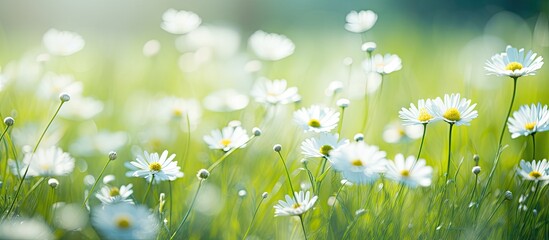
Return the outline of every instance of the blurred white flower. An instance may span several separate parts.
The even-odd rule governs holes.
[[[366,72],[376,72],[382,75],[384,75],[400,70],[402,67],[402,61],[397,55],[393,54],[387,54],[383,55],[379,54],[375,54],[371,59],[367,59],[363,61],[363,67]]]
[[[44,76],[39,83],[36,95],[44,99],[52,100],[55,99],[55,100],[59,99],[59,95],[62,93],[67,93],[73,96],[80,96],[83,90],[83,86],[82,82],[76,81],[73,76],[64,74],[58,75],[51,72],[47,72]]]
[[[221,130],[217,129],[211,131],[211,135],[207,135],[203,137],[204,141],[208,144],[210,149],[220,149],[226,152],[234,148],[240,147],[243,148],[245,143],[249,140],[249,136],[247,135],[246,130],[239,126],[231,127],[233,126],[227,126]]]
[[[339,140],[338,134],[327,133],[323,132],[317,137],[309,138],[304,140],[301,145],[302,154],[307,158],[324,157],[328,158],[330,156],[330,152],[336,150],[345,145],[349,143],[349,140],[345,139]]]
[[[386,177],[393,180],[397,182],[408,186],[414,188],[418,186],[427,187],[431,185],[433,168],[429,166],[426,166],[426,163],[424,159],[420,159],[416,161],[415,156],[409,156],[405,159],[402,154],[396,154],[394,161],[388,161],[387,167],[387,171],[385,173]]]
[[[439,120],[435,118],[434,113],[430,112],[431,111],[432,99],[423,100],[425,99],[420,99],[417,104],[417,108],[413,103],[410,103],[410,108],[402,108],[399,112],[399,116],[403,121],[405,125],[415,125],[428,124],[429,122]]]
[[[332,151],[329,159],[334,169],[341,172],[344,178],[353,183],[358,184],[366,184],[374,182],[379,178],[380,174],[385,171],[387,162],[385,152],[380,150],[377,146],[372,145],[368,145],[362,141],[360,142],[354,142],[346,145],[340,148],[336,151]]]
[[[175,153],[168,156],[168,152],[169,151],[165,150],[160,157],[158,153],[149,153],[145,150],[143,155],[138,155],[135,161],[127,162],[126,161],[125,166],[131,170],[126,173],[126,177],[143,177],[149,182],[154,178],[155,183],[168,180],[173,181],[184,176],[183,172],[180,171],[181,167],[177,165],[177,161],[172,161],[176,157]]]
[[[403,125],[398,122],[394,122],[387,124],[383,132],[382,137],[385,142],[390,143],[406,142],[417,139],[421,137],[423,133],[423,127],[420,125]]]
[[[149,211],[149,209],[145,206],[122,203],[121,204],[109,205],[94,208],[91,212],[91,222],[102,238],[111,239],[154,239],[157,235],[159,225],[157,217]]]
[[[181,53],[195,52],[201,49],[208,49],[215,57],[226,58],[233,56],[238,52],[240,44],[240,36],[238,32],[232,28],[217,26],[201,26],[189,33],[178,37],[176,41],[176,47]]]
[[[339,117],[340,113],[330,108],[322,108],[318,105],[314,105],[308,108],[302,108],[294,112],[294,121],[306,131],[321,132],[328,132],[336,127],[339,121]]]
[[[531,106],[527,105],[522,105],[519,110],[514,112],[512,117],[509,117],[508,122],[508,128],[512,135],[511,136],[512,138],[516,138],[520,136],[526,136],[545,131],[549,130],[549,111],[547,105],[542,106],[540,102],[537,105],[533,104]]]
[[[311,193],[308,191],[305,193],[302,191],[298,192],[295,192],[296,199],[293,197],[288,196],[290,195],[285,195],[285,201],[279,200],[277,205],[274,206],[275,210],[275,216],[298,216],[303,214],[313,207],[315,203],[319,196],[310,197]]]
[[[343,91],[344,85],[343,87],[343,82],[339,81],[332,81],[325,90],[325,92],[326,96],[330,97],[335,95]]]
[[[13,129],[12,137],[15,144],[19,149],[31,149],[35,145],[37,140],[40,137],[43,126],[32,123],[27,123],[22,126],[17,127]],[[40,144],[41,148],[45,148],[57,145],[65,133],[65,131],[60,125],[56,124],[52,124],[50,127],[50,131],[43,138]]]
[[[54,219],[55,225],[66,230],[70,231],[74,231],[82,228],[86,226],[88,222],[88,214],[87,210],[84,210],[80,205],[76,204],[62,204],[58,203],[53,206],[55,212]]]
[[[90,155],[100,153],[105,155],[109,153],[110,151],[117,150],[124,146],[128,141],[128,137],[127,133],[119,131],[119,132],[100,131],[100,132],[93,134],[86,134],[81,136],[75,141],[70,145],[70,149],[73,153],[81,155]]]
[[[542,56],[537,56],[537,54],[529,50],[525,57],[525,50],[522,48],[519,50],[510,46],[506,46],[506,52],[495,55],[491,57],[491,60],[488,60],[485,65],[485,70],[487,70],[488,74],[500,76],[507,76],[517,78],[522,76],[535,75],[537,70],[541,68],[544,62]]]
[[[94,194],[102,203],[106,205],[111,204],[115,204],[124,202],[125,203],[134,204],[133,199],[130,198],[133,192],[132,187],[133,187],[132,183],[127,185],[122,185],[120,188],[116,187],[103,186],[98,193]]]
[[[200,17],[196,14],[194,12],[181,10],[179,11],[171,8],[164,12],[162,17],[163,21],[161,24],[161,28],[170,33],[175,34],[185,34],[194,30],[200,25],[202,21]]]
[[[77,97],[73,97],[69,103],[63,105],[59,113],[60,116],[65,118],[72,119],[77,119],[81,120],[90,119],[94,117],[98,114],[103,111],[103,104],[101,101],[91,97],[84,97],[81,96]]]
[[[147,41],[144,45],[142,51],[144,56],[149,57],[150,57],[154,56],[158,54],[161,48],[161,45],[159,41],[155,39],[154,39]]]
[[[49,226],[44,222],[36,218],[33,219],[16,217],[14,218],[9,218],[4,221],[0,223],[0,239],[41,239],[45,240],[54,239],[54,236]]]
[[[459,93],[457,94],[450,94],[452,95],[445,94],[444,101],[439,97],[433,101],[430,112],[434,114],[435,118],[441,119],[451,124],[456,124],[457,126],[464,125],[469,125],[472,120],[478,116],[478,112],[474,109],[477,104],[471,104],[471,100],[461,98]]]
[[[298,93],[297,87],[287,87],[287,83],[285,79],[277,80],[270,80],[266,78],[260,78],[256,83],[252,89],[251,94],[255,99],[255,101],[260,103],[276,105],[277,104],[285,104],[292,103]]]
[[[263,31],[259,30],[252,34],[249,40],[249,45],[259,59],[264,60],[275,61],[280,60],[289,56],[294,53],[295,46],[293,42],[285,36],[273,33],[267,33]]]
[[[378,17],[377,14],[370,10],[365,10],[367,11],[359,11],[361,12],[352,11],[346,15],[346,20],[345,29],[351,32],[358,33],[362,33],[372,28],[376,22]]]
[[[187,124],[187,116],[191,126],[193,130],[198,123],[202,115],[202,111],[200,105],[198,101],[194,99],[186,99],[175,97],[165,97],[154,103],[151,109],[151,114],[154,115],[155,121],[160,121],[164,123],[172,121],[180,122],[185,129]]]
[[[78,34],[73,32],[65,31],[61,31],[52,28],[45,33],[43,37],[43,43],[46,48],[50,54],[60,56],[68,56],[74,54],[84,48],[85,42],[82,37]]]
[[[16,175],[23,175],[28,165],[29,167],[26,177],[45,176],[59,176],[71,174],[75,165],[75,160],[67,153],[60,148],[55,146],[53,146],[46,149],[44,148],[40,148],[33,154],[30,152],[25,154],[25,155],[21,165],[20,163],[17,170],[17,164],[12,161],[10,164]]]
[[[534,160],[531,162],[526,162],[525,160],[521,160],[519,169],[517,169],[518,173],[526,180],[537,181],[545,181],[549,180],[549,162],[545,159],[541,160],[537,160],[539,161]]]
[[[237,91],[233,89],[222,89],[224,90],[219,90],[211,93],[204,98],[203,103],[204,107],[210,111],[219,112],[228,112],[235,111],[243,109],[248,105],[249,101],[248,96],[241,94]]]

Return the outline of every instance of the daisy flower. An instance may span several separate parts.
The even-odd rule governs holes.
[[[305,131],[322,132],[328,132],[335,128],[339,121],[339,117],[340,113],[332,109],[328,108],[322,108],[318,105],[314,105],[308,108],[302,108],[294,113],[294,119]]]
[[[50,54],[60,56],[68,56],[73,54],[79,51],[84,47],[85,43],[82,37],[78,34],[73,32],[65,31],[60,31],[56,29],[50,29],[44,34],[43,39],[43,43],[46,48]]]
[[[422,137],[423,133],[423,127],[419,125],[403,125],[398,122],[393,122],[388,124],[385,128],[383,132],[382,137],[385,142],[390,143],[406,142],[417,139]]]
[[[340,140],[337,134],[326,133],[324,132],[317,137],[306,139],[301,143],[301,147],[302,153],[306,158],[310,158],[323,157],[327,158],[330,156],[330,152],[336,150],[345,145],[349,143],[349,140],[345,139]]]
[[[416,160],[415,156],[409,156],[405,159],[402,154],[396,154],[394,161],[388,161],[386,174],[384,175],[388,178],[408,186],[414,188],[418,186],[427,187],[431,185],[431,180],[433,169],[432,167],[426,165],[426,161],[423,159]]]
[[[286,80],[270,80],[265,78],[261,78],[253,87],[251,95],[256,99],[254,100],[260,103],[276,105],[277,104],[285,104],[292,103],[294,99],[298,96],[298,91],[297,87],[290,87],[288,88]]]
[[[247,95],[242,94],[238,91],[234,89],[223,89],[211,93],[203,99],[203,104],[205,108],[211,111],[218,112],[230,112],[240,110],[245,108],[249,104],[249,99]]]
[[[541,106],[541,102],[536,105],[532,104],[531,106],[525,105],[521,106],[518,111],[513,112],[513,117],[509,117],[508,127],[512,138],[516,138],[520,136],[526,136],[540,132],[549,130],[549,111],[547,105]]]
[[[67,175],[73,172],[75,164],[75,160],[69,154],[65,152],[60,148],[55,146],[50,147],[45,149],[44,148],[40,148],[33,154],[29,152],[24,155],[23,164],[18,170],[15,163],[13,162],[10,163],[12,167],[16,172],[19,171],[21,176],[24,175],[25,169],[29,166],[27,175],[25,176],[27,177],[44,176],[42,177],[51,176],[58,176]]]
[[[119,204],[107,205],[94,208],[91,213],[91,223],[101,236],[107,239],[153,239],[156,237],[159,227],[158,221],[155,215],[150,212],[147,207],[124,203]]]
[[[539,180],[546,181],[544,180],[549,180],[549,162],[545,159],[544,159],[540,161],[533,160],[532,162],[526,162],[525,160],[521,160],[520,165],[520,169],[517,169],[518,173],[526,180],[539,181]]]
[[[167,180],[172,181],[184,176],[183,172],[180,171],[180,167],[177,165],[177,161],[173,161],[176,155],[172,153],[168,158],[168,152],[169,151],[165,150],[160,157],[157,153],[153,153],[149,154],[146,150],[143,156],[139,155],[137,156],[136,161],[126,162],[125,166],[131,170],[126,173],[126,177],[143,177],[150,182],[154,178],[155,182],[158,182]]]
[[[478,112],[474,109],[477,104],[471,104],[471,100],[461,98],[459,93],[457,94],[445,95],[443,100],[439,97],[433,101],[430,112],[432,112],[436,118],[441,119],[451,124],[454,124],[458,126],[463,125],[469,125],[472,120],[478,116]]]
[[[376,72],[382,75],[384,75],[400,70],[402,67],[402,63],[401,58],[394,54],[387,54],[383,55],[379,54],[375,54],[371,59],[364,60],[362,64],[365,71],[368,72]]]
[[[346,20],[345,29],[351,32],[358,33],[362,33],[372,28],[376,22],[378,17],[377,14],[370,10],[365,10],[367,11],[352,11],[346,15]]]
[[[190,123],[192,130],[197,125],[202,115],[202,111],[200,105],[198,101],[194,99],[186,99],[175,97],[164,97],[151,106],[150,110],[152,115],[154,113],[156,119],[160,120],[164,122],[168,122],[172,121],[181,123],[186,130],[187,122],[187,116]]]
[[[126,203],[134,204],[133,199],[129,198],[132,194],[133,192],[132,188],[133,184],[129,184],[127,185],[123,185],[119,188],[117,187],[113,187],[105,186],[101,188],[100,192],[95,195],[103,204],[112,204],[125,202]]]
[[[204,141],[208,144],[210,149],[221,149],[226,152],[234,148],[239,148],[237,147],[243,148],[245,144],[249,139],[249,137],[246,132],[246,130],[239,126],[227,126],[221,130],[217,129],[211,131],[211,135],[207,135],[203,137]]]
[[[294,53],[295,46],[293,42],[285,36],[273,33],[267,33],[263,31],[259,30],[253,33],[249,39],[249,45],[258,58],[262,60],[275,61],[280,60],[289,56]]]
[[[429,122],[437,120],[434,115],[430,110],[432,103],[430,99],[425,100],[423,99],[418,100],[417,107],[412,103],[410,103],[410,108],[402,108],[399,112],[399,116],[403,121],[405,125],[413,125],[428,124]]]
[[[513,78],[517,78],[522,76],[535,75],[537,70],[541,68],[543,64],[543,57],[539,56],[531,51],[525,54],[525,50],[522,48],[519,50],[508,45],[504,53],[497,54],[491,57],[491,59],[486,62],[485,70],[487,70],[489,75],[508,76]]]
[[[303,214],[313,207],[315,203],[319,196],[313,196],[311,199],[309,190],[305,193],[302,191],[299,192],[295,192],[296,199],[288,195],[284,196],[286,201],[279,200],[278,204],[274,206],[275,210],[275,216],[298,216]]]
[[[161,28],[170,33],[175,34],[185,34],[197,28],[201,23],[201,18],[196,14],[194,12],[181,10],[180,11],[170,8],[163,14],[162,18],[163,22],[161,24]]]
[[[335,170],[342,172],[344,178],[353,183],[362,184],[372,183],[379,178],[380,173],[385,172],[386,160],[386,154],[384,151],[380,151],[377,146],[369,145],[363,142],[354,142],[340,148],[336,151],[331,151],[329,159]]]

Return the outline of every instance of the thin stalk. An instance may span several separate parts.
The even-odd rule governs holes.
[[[14,206],[20,193],[23,183],[23,182],[26,177],[34,155],[47,131],[51,125],[53,121],[59,112],[65,101],[61,101],[59,105],[54,114],[48,123],[46,127],[39,138],[31,154],[30,159],[23,175],[20,181],[15,195],[6,214],[5,213],[4,217],[10,216],[9,215],[13,209]]]
[[[0,142],[3,140],[4,136],[10,127],[9,124],[4,131],[2,133],[0,137]]]
[[[174,232],[170,238],[170,240],[174,239],[174,238],[187,219],[193,207],[198,195],[202,185],[203,180],[202,178],[199,182],[199,184],[196,192],[194,196],[190,206],[185,215],[182,221]]]
[[[172,186],[171,181],[168,181],[169,187],[169,195],[170,195],[169,199],[170,203],[169,210],[169,218],[168,229],[168,233],[171,232],[172,221],[173,219],[172,211],[173,207]]]
[[[306,232],[304,223],[302,215],[299,215],[300,220],[304,236],[305,240],[309,239],[307,238],[307,234]]]
[[[505,199],[501,201],[500,202],[496,207],[486,222],[486,224],[489,224],[490,220],[493,218],[497,211],[505,201]]]
[[[328,218],[328,230],[327,232],[329,233],[331,225],[331,219],[333,215],[335,208],[335,206],[338,200],[338,197],[340,193],[344,187],[347,182],[347,180],[345,180],[345,181],[338,190],[336,194],[334,199],[334,203],[332,204]]]
[[[286,174],[288,181],[289,184],[293,195],[297,202],[297,197],[291,181],[290,175],[285,162],[284,158],[280,152],[279,150],[278,152],[277,152],[283,164]]]
[[[155,175],[153,173],[151,180],[148,185],[147,189],[142,201],[141,200],[142,204],[145,204],[145,202],[147,199],[148,194],[151,188],[154,181],[154,179]]]
[[[476,190],[478,183],[478,174],[475,174],[475,181],[473,191],[472,191],[469,203],[471,203],[473,200]]]
[[[535,160],[536,144],[535,137],[535,133],[532,133],[531,136],[532,136],[533,150],[532,156],[532,160]]]
[[[23,198],[22,201],[23,204],[26,200],[32,193],[45,179],[45,177],[41,177],[31,188]]]
[[[355,217],[351,223],[347,228],[343,235],[344,236],[340,239],[346,240],[344,239],[347,239],[350,233],[350,230],[353,228],[357,221],[359,216],[355,216]]]
[[[450,169],[451,155],[452,131],[454,123],[450,123],[449,132],[448,154],[447,163],[447,168],[446,181],[447,183],[450,173]]]
[[[100,180],[106,169],[111,160],[109,159],[103,168],[98,177],[95,181],[89,193],[82,204],[82,208],[84,208],[91,195],[93,195],[93,192],[96,186]]]
[[[247,144],[256,136],[254,135],[252,135],[246,142],[239,146],[231,149],[228,151],[215,162],[207,169],[210,173],[221,163],[233,152],[237,149],[238,149]]]
[[[425,138],[426,134],[427,127],[427,123],[423,123],[423,132],[421,141],[420,146],[416,159],[419,160],[419,158],[421,154]]]
[[[338,137],[338,139],[341,134],[341,131],[343,123],[344,115],[345,111],[345,107],[341,107],[341,115],[340,120],[339,122],[337,131]]]
[[[264,199],[262,196],[261,199],[253,214],[250,224],[247,229],[244,236],[243,236],[242,240],[245,240],[248,235],[250,230],[253,225],[255,218],[261,205],[264,200]]]

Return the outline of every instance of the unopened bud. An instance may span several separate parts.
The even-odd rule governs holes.
[[[53,189],[56,189],[59,184],[59,181],[58,180],[54,178],[50,178],[48,181],[48,185]]]
[[[117,157],[117,152],[113,151],[111,151],[108,156],[111,161],[116,159]]]
[[[336,103],[337,106],[341,108],[347,108],[349,106],[350,102],[348,99],[347,99],[341,98],[343,99],[339,99]]]
[[[59,95],[59,99],[63,102],[68,102],[70,99],[70,95],[67,93],[62,93]]]
[[[208,170],[204,169],[200,169],[197,174],[197,178],[200,180],[204,180],[208,178],[210,174]]]
[[[472,172],[476,175],[478,175],[481,171],[481,170],[480,166],[475,166],[472,168]]]
[[[268,192],[265,192],[261,195],[263,199],[266,199],[268,196]]]
[[[364,140],[364,135],[362,133],[359,133],[355,134],[354,138],[355,142],[360,142]]]
[[[478,166],[479,159],[480,159],[479,155],[475,154],[473,157],[473,159]]]
[[[280,152],[282,148],[283,147],[279,144],[275,144],[273,147],[273,150],[276,152]]]
[[[4,120],[5,125],[10,126],[12,126],[14,123],[15,122],[13,118],[11,117],[6,117]]]
[[[513,195],[511,191],[507,190],[505,193],[505,199],[510,201],[511,200],[513,199]]]
[[[260,136],[262,133],[261,129],[260,129],[256,127],[255,126],[252,130],[254,136]]]

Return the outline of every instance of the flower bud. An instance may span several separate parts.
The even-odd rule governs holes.
[[[279,144],[275,144],[273,147],[273,150],[276,152],[280,152],[282,148],[283,147]]]
[[[347,99],[341,98],[343,99],[339,99],[336,103],[337,106],[341,108],[347,108],[349,106],[350,102],[348,99]]]
[[[4,120],[5,125],[10,126],[12,126],[14,123],[15,122],[13,118],[11,117],[6,117]]]
[[[59,95],[59,99],[63,102],[68,102],[70,99],[70,95],[67,93],[62,93]]]
[[[108,156],[110,158],[108,159],[112,161],[115,160],[117,157],[117,152],[113,151],[111,151]]]
[[[513,196],[511,191],[507,190],[505,193],[505,199],[510,201],[511,200],[513,199]]]
[[[475,154],[473,157],[473,159],[478,166],[479,159],[480,159],[479,155]]]
[[[268,196],[268,192],[265,192],[261,195],[263,199],[266,199]]]
[[[59,181],[58,180],[54,178],[50,178],[48,181],[48,185],[53,189],[56,189],[59,184]]]
[[[478,175],[481,171],[481,170],[480,166],[475,166],[472,168],[472,172],[476,175]]]
[[[210,174],[208,170],[204,169],[200,169],[197,174],[197,178],[200,180],[204,180],[208,178]]]
[[[252,130],[253,135],[256,136],[260,136],[262,133],[261,129],[256,127],[255,126]]]
[[[362,133],[359,133],[355,134],[354,138],[355,142],[360,142],[364,140],[364,135]]]
[[[376,50],[377,46],[378,45],[374,42],[368,42],[364,43],[361,47],[362,51],[368,52],[370,53]]]

